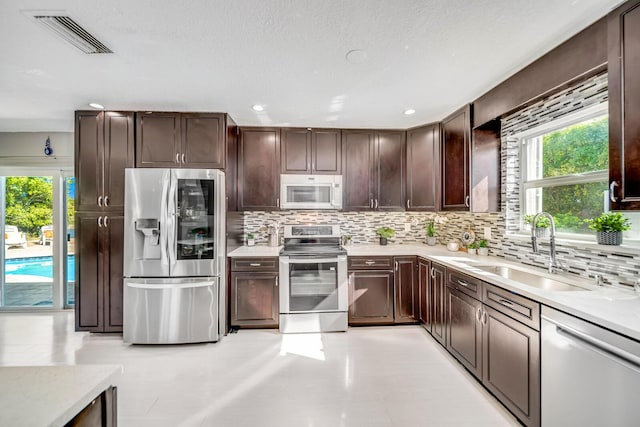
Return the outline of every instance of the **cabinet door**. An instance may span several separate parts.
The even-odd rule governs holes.
[[[104,332],[122,332],[123,324],[123,260],[124,238],[124,215],[110,216],[104,216],[103,220],[106,225],[102,228],[102,238],[105,249],[103,257],[103,273],[104,287],[103,285],[104,328]]]
[[[469,193],[469,171],[471,111],[469,106],[465,106],[442,121],[442,146],[441,150],[442,160],[442,210],[468,211],[470,206]]]
[[[181,160],[181,167],[196,168],[215,168],[224,169],[226,162],[225,129],[225,120],[223,114],[207,113],[181,113],[181,148],[180,152]],[[182,157],[184,154],[184,161]]]
[[[446,287],[445,283],[446,277],[446,268],[436,263],[432,263],[431,272],[431,279],[432,291],[430,295],[432,298],[428,303],[430,307],[431,327],[431,332],[434,338],[443,345],[446,345],[446,318],[445,291]]]
[[[416,257],[395,257],[394,261],[395,265],[395,274],[394,278],[395,282],[395,323],[415,323],[419,318],[419,293],[417,275],[417,261]]]
[[[312,165],[311,146],[312,136],[310,131],[306,129],[294,128],[283,128],[281,131],[281,173],[286,174],[310,174]]]
[[[495,119],[484,125],[473,130],[471,161],[471,211],[476,212],[500,212],[501,174],[501,123],[499,119]]]
[[[608,35],[609,51],[608,71],[609,89],[609,175],[612,191],[611,210],[640,210],[640,141],[640,76],[638,72],[640,68],[640,1],[628,1],[609,15],[609,31]]]
[[[406,209],[420,211],[435,211],[439,210],[440,190],[440,125],[436,123],[407,131],[407,177],[406,181],[407,193]]]
[[[406,164],[405,131],[378,131],[377,136],[376,185],[375,209],[393,211],[405,209],[405,182]]]
[[[431,309],[430,305],[433,298],[432,296],[431,275],[431,262],[423,258],[418,258],[418,276],[419,298],[419,319],[426,329],[431,332],[431,317],[430,313]]]
[[[109,111],[104,113],[104,198],[103,204],[109,211],[124,212],[125,175],[125,168],[134,167],[134,112],[113,112]]]
[[[342,172],[342,166],[341,162],[342,154],[341,130],[337,129],[314,129],[312,132],[312,163],[311,165],[313,174],[323,174],[340,175]]]
[[[342,135],[343,165],[343,210],[372,210],[374,206],[374,191],[373,187],[374,179],[375,140],[373,131],[369,131],[343,130]]]
[[[447,334],[447,342],[446,346],[450,353],[469,370],[477,377],[481,379],[482,369],[482,324],[480,320],[482,312],[482,303],[479,301],[457,290],[446,286],[447,322],[446,328]]]
[[[101,229],[98,225],[99,213],[81,214],[75,216],[76,244],[76,256],[75,318],[77,331],[103,331],[103,260],[104,254],[100,246],[101,240]]]
[[[392,324],[394,321],[394,275],[392,271],[354,271],[349,273],[349,325],[380,324]]]
[[[489,307],[484,306],[485,314],[483,318],[483,365],[482,376],[483,384],[510,410],[527,426],[540,426],[540,345],[538,332]]]
[[[180,156],[181,152],[180,117],[179,113],[150,112],[146,113],[140,112],[136,114],[136,167],[150,167],[173,168],[180,166]]]
[[[231,326],[249,326],[254,327],[277,328],[279,323],[279,304],[278,281],[278,273],[274,272],[235,272],[231,274]]]
[[[94,211],[103,209],[98,204],[98,198],[103,196],[104,131],[104,113],[93,111],[76,111],[75,116],[75,152],[76,200],[75,208],[77,212]]]
[[[280,149],[280,134],[279,129],[271,128],[240,128],[238,176],[238,205],[240,210],[270,210],[277,209],[279,204],[279,181],[280,167],[279,163]]]

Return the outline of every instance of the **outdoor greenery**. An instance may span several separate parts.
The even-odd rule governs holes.
[[[536,228],[549,228],[551,225],[549,218],[545,216],[542,216],[537,219],[536,224]],[[535,215],[525,215],[524,218],[524,222],[527,224],[531,224]]]
[[[51,225],[53,221],[53,187],[51,178],[41,177],[6,177],[6,199],[5,224],[16,225],[20,230],[25,232],[31,237],[37,237],[41,227],[47,225]]]
[[[618,212],[606,212],[594,219],[587,219],[585,222],[589,224],[589,228],[599,232],[620,232],[630,230],[630,225],[629,221],[625,216]]]
[[[569,175],[601,170],[608,170],[608,116],[598,119],[575,125],[543,136],[543,178]],[[557,228],[563,231],[574,232],[587,232],[584,219],[596,217],[603,212],[603,194],[607,189],[607,182],[590,183],[576,184],[544,188],[542,198],[543,209],[553,215]]]

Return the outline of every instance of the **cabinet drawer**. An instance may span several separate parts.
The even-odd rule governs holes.
[[[478,279],[459,272],[454,270],[447,270],[447,286],[454,288],[478,300],[481,300],[482,294],[481,295],[482,283],[483,282]]]
[[[279,257],[238,257],[236,258],[232,258],[231,263],[231,271],[278,271],[279,267]]]
[[[355,256],[353,257],[348,257],[348,270],[393,270],[393,257],[379,256],[366,257],[360,256]]]
[[[484,284],[482,299],[483,303],[520,322],[538,331],[540,330],[540,304],[521,296],[517,295],[506,290],[490,284],[486,283]]]

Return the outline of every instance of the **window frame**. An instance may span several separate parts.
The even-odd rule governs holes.
[[[519,189],[519,230],[515,234],[530,234],[523,222],[526,210],[526,193],[529,188],[542,188],[599,182],[603,181],[607,184],[609,177],[609,169],[568,175],[527,180],[530,162],[530,156],[528,152],[528,142],[533,139],[589,120],[608,115],[608,101],[597,105],[582,109],[576,112],[568,114],[517,134],[512,137],[518,139],[520,172],[518,179]],[[556,236],[564,240],[593,240],[592,234],[560,232]],[[608,189],[603,197],[603,203],[605,211],[609,210]]]

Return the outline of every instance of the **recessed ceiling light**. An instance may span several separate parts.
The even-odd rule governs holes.
[[[96,109],[100,109],[100,110],[104,109],[104,106],[100,104],[96,103],[89,103],[88,105],[93,108]]]
[[[367,59],[368,56],[365,50],[355,49],[350,51],[345,55],[346,60],[350,63],[355,64],[360,64],[364,63]]]
[[[261,105],[256,104],[252,106],[252,109],[255,111],[260,112],[264,110],[264,107]]]
[[[415,109],[407,109],[403,111],[404,115],[412,115],[416,112]]]

